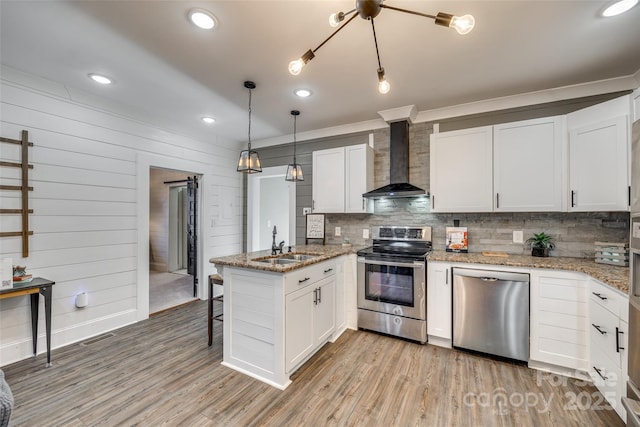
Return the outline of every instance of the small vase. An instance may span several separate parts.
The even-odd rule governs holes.
[[[548,257],[549,255],[549,248],[542,248],[532,247],[532,251],[531,255],[535,257]]]

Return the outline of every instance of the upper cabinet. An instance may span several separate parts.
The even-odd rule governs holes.
[[[312,155],[312,189],[313,211],[321,213],[369,213],[370,205],[361,195],[373,189],[373,149],[367,144],[349,146],[331,149],[314,151]]]
[[[564,130],[563,117],[551,117],[491,126],[431,134],[431,195],[433,212],[469,212],[562,211],[562,146]]]
[[[493,130],[491,126],[455,131],[432,134],[430,140],[430,178],[431,212],[492,212],[492,140]]]
[[[629,140],[628,117],[629,96],[624,96],[567,115],[567,123],[569,130],[569,173],[568,194],[570,211],[624,211],[629,209]]]
[[[494,138],[493,142],[494,158],[493,178],[494,182],[494,211],[507,212],[524,211],[528,212],[541,211],[562,211],[562,146],[564,130],[564,121],[562,117],[550,117],[498,125],[494,126]]]

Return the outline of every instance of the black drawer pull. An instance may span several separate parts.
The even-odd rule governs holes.
[[[334,270],[332,269],[334,268],[330,268],[326,270],[324,270],[324,273],[328,273]]]
[[[592,324],[592,325],[597,331],[603,335],[606,335],[607,332],[601,329],[599,325]]]
[[[593,368],[596,372],[602,379],[606,381],[608,379],[607,377],[602,375],[602,371],[594,366]]]
[[[305,278],[301,280],[298,280],[298,283],[302,283],[307,281],[311,279],[308,277]]]
[[[599,293],[593,292],[591,293],[594,294],[596,296],[601,300],[603,300],[603,301],[608,299],[608,298]]]
[[[620,350],[624,350],[625,349],[624,347],[620,347],[620,340],[619,336],[620,334],[624,334],[624,332],[620,331],[618,327],[616,327],[616,352],[620,353]]]

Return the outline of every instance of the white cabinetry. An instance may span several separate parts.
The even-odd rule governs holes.
[[[628,210],[628,185],[629,135],[628,124],[629,96],[623,96],[567,115],[567,124],[569,131],[569,184],[568,195],[570,211],[615,211]]]
[[[595,385],[611,405],[623,419],[627,418],[619,399],[626,395],[627,353],[628,309],[628,300],[627,296],[595,280],[590,278],[590,311],[589,315],[590,331],[590,355],[589,374]]]
[[[349,146],[331,149],[314,151],[312,155],[312,187],[313,211],[323,213],[365,213],[370,211],[370,205],[361,195],[373,189],[373,149],[367,144]]]
[[[588,367],[588,288],[585,276],[581,273],[551,270],[540,270],[536,269],[531,271],[530,280],[530,311],[531,315],[530,324],[530,362],[540,362],[557,366],[586,372]],[[566,372],[571,376],[576,372]]]
[[[344,147],[339,148],[315,151],[312,154],[312,208],[314,212],[332,213],[337,212],[344,212],[345,206],[345,186]]]
[[[494,211],[510,212],[521,211],[531,212],[536,211],[562,211],[562,146],[564,127],[563,117],[550,117],[498,125],[494,126],[493,143],[494,156],[493,167],[494,190],[495,194]]]
[[[494,129],[490,126],[455,131],[432,134],[430,138],[430,176],[431,212],[492,212],[492,134]]]
[[[440,262],[427,262],[427,331],[430,343],[433,344],[447,347],[451,347],[452,331],[452,287],[451,264]]]

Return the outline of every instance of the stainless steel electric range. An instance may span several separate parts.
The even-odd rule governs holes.
[[[423,343],[427,343],[426,320],[426,259],[432,247],[431,236],[431,227],[414,227],[380,226],[373,229],[373,246],[358,252],[358,328],[370,330],[409,339]]]

